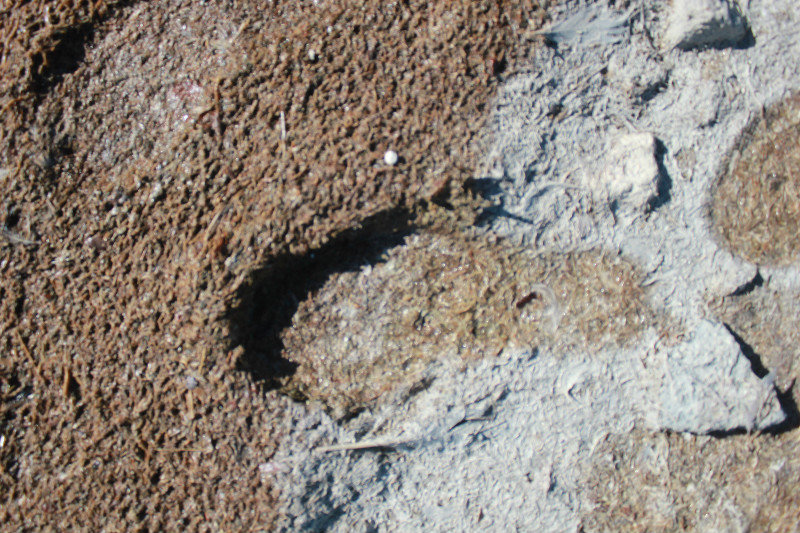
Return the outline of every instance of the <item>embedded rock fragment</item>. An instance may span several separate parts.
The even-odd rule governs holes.
[[[747,38],[749,30],[746,20],[736,0],[674,0],[671,4],[671,9],[662,41],[663,48],[667,49],[678,48],[685,50],[703,47],[722,47],[734,45]]]
[[[622,135],[612,139],[605,161],[605,167],[601,174],[601,181],[603,185],[614,210],[624,212],[633,212],[642,210],[658,195],[659,168],[656,159],[656,139],[651,133],[633,133]]]
[[[783,422],[785,417],[776,395],[772,379],[768,376],[761,380],[753,373],[750,362],[745,356],[734,338],[721,324],[702,320],[686,342],[667,350],[663,355],[660,391],[657,395],[658,406],[654,412],[655,420],[650,420],[659,428],[700,434],[718,431],[727,431],[738,428],[763,430]]]

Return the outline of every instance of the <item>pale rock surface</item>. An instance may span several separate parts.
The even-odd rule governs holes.
[[[673,0],[663,40],[664,49],[680,48],[685,50],[707,46],[716,47],[732,45],[746,39],[749,31],[746,21],[737,2],[733,0]]]
[[[607,79],[625,95],[638,103],[646,102],[654,97],[665,88],[669,78],[669,71],[663,64],[662,58],[650,57],[643,61],[641,57],[635,55],[629,56],[620,54],[612,57],[609,61]]]
[[[729,430],[733,427],[748,429],[770,427],[781,422],[785,418],[774,396],[774,381],[771,376],[760,379],[753,373],[750,362],[743,354],[740,347],[732,336],[721,324],[702,319],[688,341],[660,353],[660,371],[656,372],[659,391],[652,396],[657,404],[648,414],[654,426],[675,431],[707,433]],[[761,402],[753,402],[751,398],[762,398]]]
[[[605,167],[601,175],[601,181],[613,209],[623,212],[642,211],[658,194],[659,169],[656,159],[656,139],[652,134],[644,132],[618,135],[612,138],[605,160]]]

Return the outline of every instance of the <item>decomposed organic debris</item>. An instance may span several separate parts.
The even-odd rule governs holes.
[[[711,209],[712,221],[723,243],[735,253],[754,263],[784,265],[798,260],[800,242],[797,238],[797,229],[800,225],[800,92],[775,105],[758,118],[745,133],[731,155],[728,167],[722,175],[713,194]]]
[[[631,434],[610,436],[596,448],[589,461],[583,482],[591,491],[591,506],[584,515],[582,523],[585,531],[614,531],[630,533],[688,531],[750,531],[754,533],[798,532],[800,462],[797,458],[800,451],[797,439],[768,436],[743,435],[722,439],[702,436],[656,433],[635,429]]]
[[[494,356],[508,347],[534,347],[544,343],[561,346],[580,345],[596,349],[631,342],[642,329],[653,323],[653,314],[645,305],[638,272],[631,264],[613,254],[594,251],[575,253],[540,253],[481,236],[464,234],[423,233],[407,238],[406,243],[388,251],[382,261],[360,270],[336,274],[299,304],[290,326],[282,332],[283,357],[299,366],[285,387],[299,389],[303,396],[321,401],[339,416],[365,406],[388,393],[414,387],[434,360],[460,361]]]

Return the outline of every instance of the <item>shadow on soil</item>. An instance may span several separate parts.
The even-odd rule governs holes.
[[[95,29],[97,24],[117,14],[119,9],[134,4],[140,0],[121,0],[109,3],[108,8],[102,15],[96,16],[91,20],[61,29],[55,31],[44,40],[44,45],[36,49],[31,50],[32,62],[30,88],[36,93],[45,93],[60,82],[64,76],[73,72],[84,62],[86,48],[95,36]]]
[[[254,273],[252,282],[243,286],[239,292],[240,306],[232,310],[229,316],[234,344],[244,347],[244,354],[239,360],[240,369],[248,372],[268,389],[282,388],[296,371],[297,364],[283,357],[284,347],[280,333],[290,325],[300,303],[322,287],[331,276],[338,273],[358,271],[365,266],[379,263],[387,250],[402,244],[407,236],[414,232],[411,214],[405,210],[397,209],[378,214],[363,221],[359,228],[347,231],[320,248],[299,255],[289,254],[276,257],[266,266]],[[287,395],[298,396],[297,392],[286,388]]]
[[[84,60],[86,45],[94,38],[94,26],[87,24],[82,24],[76,27],[65,29],[60,34],[53,37],[55,44],[49,49],[45,48],[38,50],[33,56],[31,86],[34,91],[40,93],[45,93],[51,88],[58,84],[64,76],[75,71]]]
[[[502,180],[497,178],[483,177],[481,178],[473,178],[467,182],[467,187],[472,191],[482,198],[489,201],[492,205],[480,212],[476,221],[476,225],[480,227],[485,227],[491,224],[491,222],[498,218],[505,218],[532,225],[536,223],[532,220],[512,213],[505,209],[501,200],[503,193],[501,185]],[[547,188],[543,188],[542,192]]]
[[[671,201],[672,180],[667,170],[665,162],[665,158],[668,152],[667,148],[661,140],[656,139],[656,161],[658,170],[657,189],[657,194],[654,198],[650,200],[648,207],[648,211],[653,211],[667,204]]]

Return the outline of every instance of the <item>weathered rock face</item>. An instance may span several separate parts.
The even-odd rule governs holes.
[[[610,140],[600,181],[614,210],[626,215],[644,211],[658,194],[659,177],[660,173],[656,157],[656,140],[653,134],[643,132],[618,135]]]
[[[673,0],[670,5],[667,24],[664,32],[662,44],[665,49],[678,48],[686,50],[703,47],[718,47],[735,45],[747,39],[749,32],[746,20],[742,13],[737,0]]]
[[[729,430],[732,426],[749,430],[773,426],[782,422],[786,417],[775,397],[772,379],[761,380],[753,373],[751,364],[734,338],[721,324],[702,320],[686,342],[667,351],[659,369],[661,384],[652,418],[653,426],[681,432],[704,433]],[[752,398],[763,400],[753,402]]]

